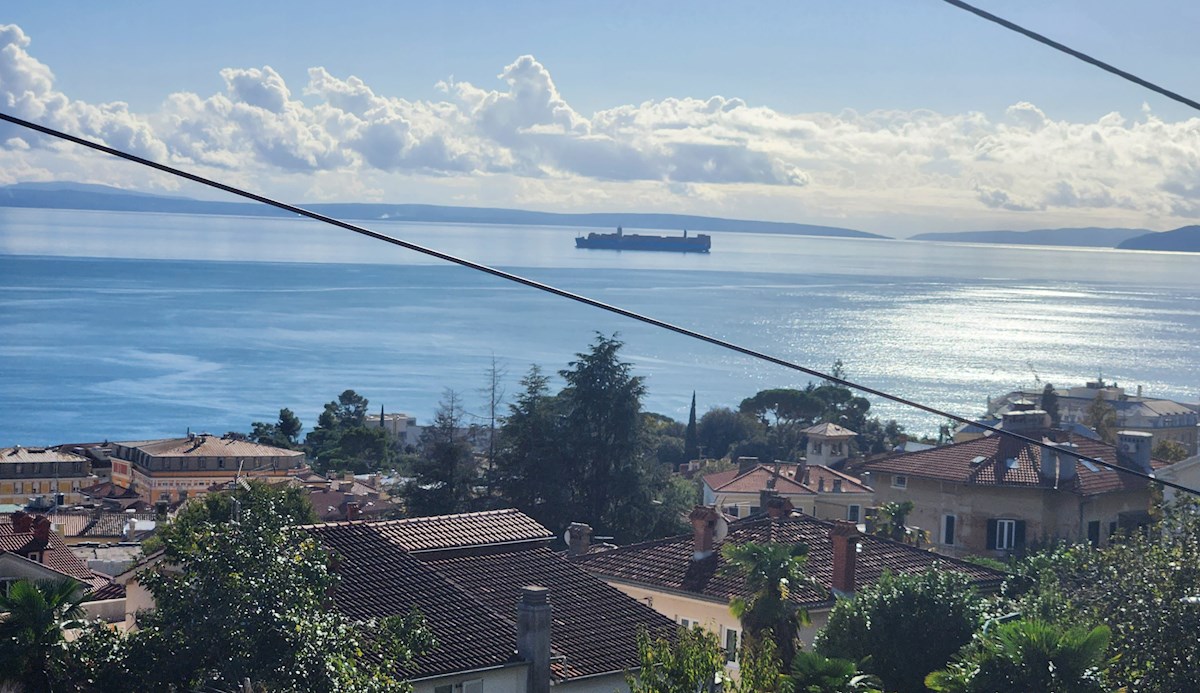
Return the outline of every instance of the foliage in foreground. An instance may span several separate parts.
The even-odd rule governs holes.
[[[763,544],[747,543],[738,545],[726,544],[722,549],[727,572],[744,578],[747,597],[735,597],[730,604],[730,610],[741,622],[746,638],[753,641],[772,640],[784,669],[788,671],[797,648],[797,639],[800,627],[809,623],[808,613],[789,600],[789,591],[805,582],[812,582],[802,571],[808,548],[802,544],[767,543]]]
[[[933,568],[921,574],[896,576],[887,574],[875,585],[856,594],[853,599],[840,600],[831,612],[826,626],[818,635],[813,647],[821,655],[860,662],[863,670],[880,677],[888,689],[905,693],[925,690],[924,681],[927,674],[946,665],[954,654],[969,642],[982,621],[983,603],[963,574]]]
[[[0,613],[6,614],[0,620],[0,682],[22,682],[30,693],[53,690],[56,682],[67,678],[70,665],[70,658],[64,639],[64,629],[79,627],[85,614],[79,605],[84,593],[73,580],[35,582],[21,580],[10,584],[6,595],[0,589]]]
[[[981,634],[961,651],[953,663],[945,669],[931,673],[926,679],[926,685],[935,691],[946,693],[991,693],[995,691],[1043,691],[1047,693],[1102,693],[1107,690],[1104,679],[1105,653],[1109,645],[1110,631],[1106,626],[1098,626],[1090,630],[1080,627],[1066,629],[1037,620],[1020,620],[1001,624],[990,632]]]

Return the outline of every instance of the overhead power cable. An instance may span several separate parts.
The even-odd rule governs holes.
[[[241,197],[442,260],[663,329],[858,391],[963,424],[972,425],[990,432],[1044,448],[1051,447],[1042,441],[985,424],[833,375],[687,328],[508,272],[388,235],[217,181],[4,113],[0,112],[1,120],[56,138],[61,139]],[[1081,454],[1070,449],[1055,447],[1059,453],[1122,473],[1150,481],[1187,493],[1200,496],[1200,491],[1172,482],[1155,478],[1152,474]]]
[[[959,0],[942,0],[946,3],[971,13],[1069,55],[1166,97],[1200,111],[1200,103],[1135,75],[1049,38],[1015,23]]]

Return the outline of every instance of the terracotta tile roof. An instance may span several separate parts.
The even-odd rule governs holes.
[[[486,667],[500,666],[510,661],[515,647],[515,629],[509,626],[510,617],[496,613],[409,553],[391,538],[394,532],[382,532],[376,523],[345,523],[313,526],[308,528],[324,545],[335,552],[340,580],[334,594],[334,603],[341,611],[355,618],[367,618],[406,614],[415,607],[426,617],[427,624],[437,641],[437,647],[402,672],[408,677],[420,678]]]
[[[724,602],[735,596],[745,596],[743,579],[721,574],[724,561],[719,549],[711,556],[699,561],[693,561],[693,536],[688,534],[652,542],[633,545],[603,553],[582,555],[572,559],[588,571],[599,576],[666,590],[691,593],[699,597]],[[811,607],[832,604],[831,588],[833,555],[829,532],[833,523],[797,514],[778,521],[761,515],[731,523],[724,544],[762,543],[773,542],[807,545],[809,554],[803,571],[817,584],[796,586],[789,597],[800,605]],[[969,563],[877,537],[868,536],[863,538],[856,562],[855,589],[862,589],[878,581],[886,570],[894,574],[918,573],[935,566],[962,573],[983,590],[993,588],[1005,577],[1003,573]]]
[[[103,512],[98,515],[95,523],[84,532],[82,536],[99,538],[106,537],[124,537],[129,519],[144,521],[155,521],[157,516],[154,512],[125,512],[119,513]]]
[[[370,526],[408,552],[433,551],[476,546],[547,540],[553,538],[547,529],[514,508],[484,512],[414,518],[377,522]],[[333,523],[334,526],[348,523]]]
[[[439,645],[404,673],[413,679],[512,663],[516,636],[515,613],[521,586],[535,584],[549,588],[553,610],[552,651],[558,659],[552,670],[560,680],[624,670],[637,664],[635,636],[639,626],[664,635],[675,632],[672,621],[614,589],[546,548],[549,532],[518,511],[510,510],[394,521],[320,524],[305,528],[336,554],[337,570],[341,578],[333,596],[335,604],[346,613],[359,618],[407,613],[413,606],[423,612]],[[614,627],[597,628],[598,617]]]
[[[992,436],[872,461],[862,467],[863,471],[883,472],[976,485],[1055,488],[1055,480],[1041,479],[1038,473],[1043,447],[1026,443],[1017,448],[1014,465],[1001,457],[999,435]],[[1081,461],[1076,461],[1076,474],[1073,480],[1057,482],[1057,488],[1086,496],[1145,488],[1147,481],[1097,465],[1089,466]],[[1133,466],[1123,456],[1119,457],[1116,448],[1099,441],[1075,437],[1076,451],[1084,455],[1124,466]],[[1156,469],[1166,465],[1163,461],[1152,460],[1152,467]]]
[[[51,512],[46,515],[54,525],[61,527],[63,537],[78,537],[89,527],[93,524],[94,518],[93,513],[87,512]]]
[[[825,422],[809,427],[801,432],[806,435],[819,435],[829,437],[852,437],[857,435],[857,433],[847,428],[831,423]]]
[[[546,547],[485,555],[450,557],[426,562],[498,613],[510,614],[519,599],[521,585],[534,584],[550,587],[553,612],[552,653],[563,658],[551,667],[557,678],[570,678],[620,671],[636,665],[638,658],[635,638],[630,636],[644,627],[654,636],[667,637],[677,629],[674,623],[641,602],[633,599],[579,568]]]
[[[30,552],[44,551],[41,561],[42,565],[64,575],[80,580],[96,591],[112,583],[109,576],[90,570],[85,561],[74,553],[56,532],[50,531],[48,540],[40,540],[34,537],[33,532],[15,532],[12,520],[12,515],[0,515],[0,553],[10,552],[26,558]]]
[[[872,489],[860,482],[857,478],[823,465],[811,464],[804,466],[810,481],[806,484],[794,477],[801,473],[798,465],[790,463],[780,463],[774,490],[783,495],[817,495],[820,481],[824,480],[824,492],[832,493],[833,480],[841,481],[842,493],[871,493]],[[775,465],[761,464],[741,474],[736,469],[704,476],[704,481],[715,493],[755,493],[768,487],[767,483],[775,474]]]
[[[64,462],[87,462],[86,458],[70,452],[48,447],[32,447],[14,446],[0,449],[0,463],[41,463]]]
[[[137,449],[151,456],[172,457],[304,457],[304,452],[260,444],[245,440],[208,435],[196,435],[192,437],[143,441],[121,442],[116,444],[124,447]]]

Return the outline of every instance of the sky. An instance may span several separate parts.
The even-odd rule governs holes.
[[[203,3],[45,1],[7,4],[0,12],[0,110],[291,202],[357,201],[488,206],[571,212],[669,212],[844,226],[900,237],[925,231],[1093,226],[1171,229],[1200,219],[1200,113],[935,0],[793,0],[785,2],[414,2],[210,1]],[[1114,0],[979,0],[978,5],[1193,98],[1200,98],[1199,46],[1200,3]],[[64,179],[211,199],[215,193],[2,124],[0,131],[0,184]]]

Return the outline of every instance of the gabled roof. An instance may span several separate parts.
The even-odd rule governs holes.
[[[675,632],[673,622],[588,574],[548,549],[549,531],[516,509],[380,522],[341,522],[304,527],[334,553],[340,580],[332,598],[339,609],[357,618],[403,614],[415,607],[424,614],[439,646],[421,658],[404,674],[416,679],[513,663],[516,640],[515,612],[521,586],[534,584],[549,588],[553,612],[552,649],[556,658],[552,673],[566,679],[625,670],[638,664],[635,637],[640,626],[659,636]]]
[[[844,437],[848,438],[856,436],[857,433],[847,428],[828,422],[823,422],[810,427],[803,430],[802,433],[809,436],[821,436],[831,438]]]
[[[93,589],[99,589],[112,581],[108,576],[90,570],[85,561],[74,553],[56,532],[50,531],[47,540],[37,539],[32,532],[17,532],[14,528],[11,515],[1,515],[0,520],[0,553],[11,553],[24,557],[35,552],[42,552],[41,564],[50,569],[83,582]]]
[[[824,465],[808,464],[803,467],[809,479],[807,484],[795,477],[800,474],[800,465],[781,462],[776,476],[775,465],[760,464],[740,474],[737,469],[711,474],[702,478],[715,493],[755,493],[768,488],[768,482],[774,479],[774,490],[781,495],[817,495],[820,482],[824,480],[824,492],[831,494],[834,480],[841,482],[841,493],[871,493],[872,489],[854,477]]]
[[[1013,465],[1000,454],[1000,435],[992,436],[872,461],[861,467],[864,472],[883,472],[974,485],[1040,488],[1054,488],[1087,496],[1145,488],[1147,481],[1097,465],[1088,465],[1076,460],[1076,476],[1072,479],[1058,482],[1041,478],[1038,472],[1043,450],[1040,445],[1020,444]],[[1075,438],[1076,452],[1108,462],[1131,466],[1129,462],[1118,455],[1116,448],[1101,442],[1083,438]],[[1152,460],[1152,467],[1156,469],[1166,465],[1163,461]],[[1040,439],[1041,432],[1032,436]]]
[[[723,574],[724,559],[719,548],[710,557],[697,561],[693,560],[694,538],[689,534],[629,546],[606,552],[577,556],[573,560],[583,568],[601,577],[674,592],[682,592],[713,601],[727,602],[734,596],[746,596],[743,578]],[[762,514],[729,524],[728,536],[722,544],[767,543],[805,544],[809,549],[803,572],[816,583],[794,586],[789,597],[793,601],[808,608],[832,604],[833,552],[829,534],[833,523],[794,513],[788,518],[776,520]],[[856,559],[855,586],[860,590],[877,582],[885,572],[909,574],[922,572],[934,566],[962,573],[981,589],[995,588],[1006,576],[1001,572],[874,536],[863,536]]]

